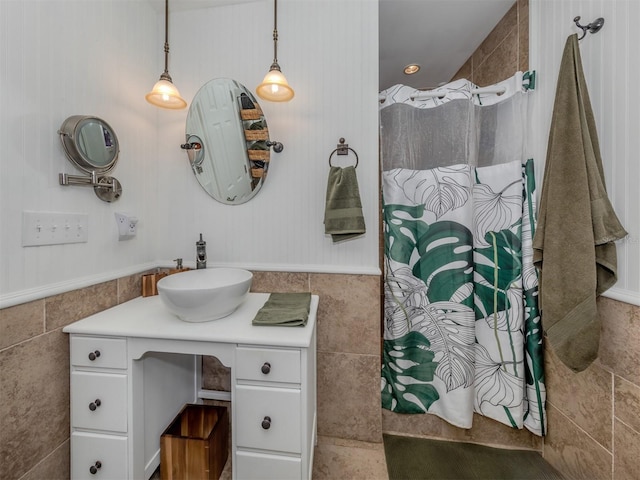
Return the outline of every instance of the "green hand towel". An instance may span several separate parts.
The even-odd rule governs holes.
[[[365,233],[365,226],[355,167],[351,166],[346,168],[336,167],[330,167],[326,196],[325,215],[324,219],[325,233],[331,235],[334,242],[345,240]]]
[[[305,326],[308,320],[310,306],[311,294],[307,292],[303,293],[272,293],[266,303],[258,312],[252,322],[253,325],[293,326]]]

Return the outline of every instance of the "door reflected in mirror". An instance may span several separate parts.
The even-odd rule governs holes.
[[[233,79],[219,78],[210,81],[200,88],[190,106],[186,122],[186,143],[181,147],[187,151],[192,170],[201,187],[213,198],[222,203],[235,205],[245,203],[256,195],[264,183],[268,172],[270,158],[269,135],[266,119],[258,103],[252,93],[243,85]]]

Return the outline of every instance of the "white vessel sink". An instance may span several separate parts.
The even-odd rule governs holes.
[[[227,316],[237,309],[244,300],[250,289],[253,277],[252,273],[246,270],[234,268],[209,268],[178,273],[162,278],[157,285],[158,291],[164,305],[181,320],[189,322],[203,322],[217,319]]]

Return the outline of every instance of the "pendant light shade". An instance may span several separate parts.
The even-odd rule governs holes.
[[[170,80],[166,80],[161,77],[161,78],[154,86],[151,92],[148,93],[145,97],[148,102],[158,107],[170,109],[182,109],[186,107],[187,103],[180,95],[179,91]]]
[[[277,69],[272,65],[271,69],[265,76],[262,83],[256,88],[257,95],[264,100],[277,102],[290,101],[294,96],[294,91],[289,85],[285,77],[276,64]]]
[[[148,102],[158,107],[170,109],[182,109],[186,107],[187,103],[181,96],[177,88],[173,83],[168,71],[168,56],[169,52],[168,33],[168,0],[165,0],[165,34],[164,53],[165,69],[151,91],[145,97]]]
[[[294,91],[289,85],[278,63],[277,56],[277,43],[278,39],[277,24],[277,0],[274,0],[274,29],[273,33],[274,49],[274,59],[269,71],[265,76],[261,84],[256,89],[256,93],[260,98],[268,101],[283,102],[291,100],[294,96]]]

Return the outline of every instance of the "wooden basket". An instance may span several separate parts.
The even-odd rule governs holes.
[[[162,480],[172,480],[199,479],[218,480],[223,470],[228,456],[229,419],[227,408],[219,406],[188,404],[181,411],[163,433],[160,440],[161,452],[161,464],[160,471]]]
[[[253,150],[249,149],[248,152],[248,156],[250,160],[257,161],[269,161],[270,157],[270,153],[269,150]]]
[[[157,282],[164,277],[168,275],[166,272],[160,272],[158,273],[146,274],[142,276],[142,293],[141,291],[143,297],[152,296],[158,295]]]
[[[264,140],[268,140],[269,136],[268,135],[268,129],[264,129],[260,130],[244,130],[245,135],[245,139],[248,141]]]
[[[254,178],[261,178],[266,175],[266,174],[263,168],[251,168],[251,176]]]
[[[241,109],[240,112],[242,121],[243,120],[256,120],[261,119],[261,118],[263,114],[260,108],[255,108],[257,109]]]

